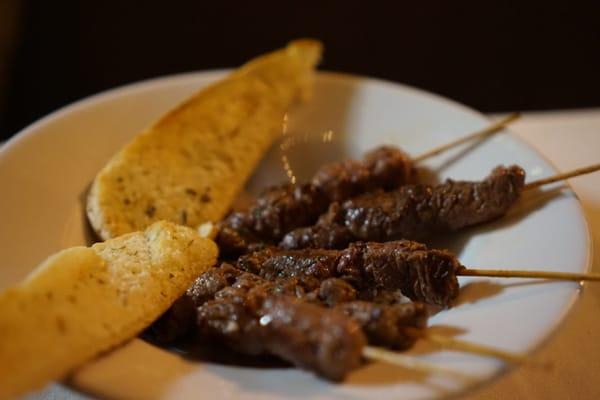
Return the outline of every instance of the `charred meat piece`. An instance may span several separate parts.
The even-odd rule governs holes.
[[[384,146],[367,153],[362,161],[351,160],[324,165],[315,175],[311,184],[298,185],[286,184],[266,189],[247,212],[233,212],[219,224],[219,231],[216,240],[224,257],[235,258],[237,255],[256,250],[260,243],[277,243],[288,232],[299,227],[313,225],[319,216],[325,212],[332,201],[342,201],[363,192],[379,188],[389,190],[414,181],[415,173],[410,160],[401,150],[388,146]]]
[[[200,275],[192,285],[186,292],[186,296],[191,298],[192,302],[197,306],[209,300],[212,300],[217,292],[227,287],[237,283],[244,272],[230,264],[226,263],[222,263],[218,268],[211,268],[204,273]]]
[[[265,190],[257,199],[254,205],[246,212],[235,212],[226,217],[219,225],[219,230],[216,240],[223,252],[231,257],[246,252],[248,247],[260,242],[275,243],[281,239],[285,233],[298,227],[313,224],[321,214],[327,210],[329,202],[324,193],[310,183],[297,186],[290,184],[285,184]]]
[[[310,300],[313,296],[316,301],[329,307],[331,307],[348,302],[356,300],[358,297],[358,292],[354,287],[344,280],[337,278],[328,278],[321,282],[319,286],[313,291],[307,294],[306,298]]]
[[[380,241],[403,238],[416,240],[424,238],[436,232],[452,231],[495,219],[505,214],[518,199],[524,186],[525,173],[520,167],[514,166],[509,168],[497,167],[489,177],[480,182],[460,182],[450,180],[438,186],[414,185],[405,186],[396,191],[369,193],[345,202],[337,213],[335,220],[343,223],[357,239]]]
[[[368,338],[370,344],[387,347],[398,350],[405,349],[411,347],[415,341],[415,337],[406,332],[406,327],[411,327],[421,329],[426,327],[428,314],[425,306],[421,303],[410,303],[389,305],[363,301],[353,301],[339,304],[336,308],[355,321],[359,323]]]
[[[456,274],[462,267],[454,255],[444,250],[428,249],[425,245],[415,242],[404,240],[400,241],[381,243],[371,242],[367,243],[359,242],[353,244],[347,249],[341,252],[337,267],[337,273],[346,279],[369,288],[377,288],[391,291],[400,290],[402,294],[412,300],[445,307],[449,306],[459,293],[459,287]]]
[[[237,266],[242,269],[259,275],[264,278],[270,280],[300,276],[310,276],[315,278],[319,281],[336,276],[336,263],[339,256],[339,252],[334,250],[327,250],[311,249],[292,251],[284,251],[276,249],[269,249],[263,251],[252,253],[242,256],[238,259]]]
[[[196,332],[202,339],[217,340],[236,350],[250,355],[265,354],[276,355],[302,368],[310,370],[331,380],[341,380],[350,371],[358,367],[362,361],[362,349],[368,343],[359,324],[339,311],[320,307],[290,296],[270,293],[270,285],[262,285],[259,277],[223,289],[215,294],[215,299],[206,302],[198,307],[196,323]]]
[[[277,240],[290,230],[296,227],[305,225],[307,221],[314,221],[327,209],[329,202],[325,195],[317,188],[310,184],[297,185],[285,184],[274,188],[268,189],[260,195],[251,211],[248,215],[249,221],[246,221],[246,226],[250,226],[251,231],[259,237]]]
[[[295,229],[284,236],[279,246],[284,249],[342,249],[348,246],[348,244],[356,240],[354,235],[346,226],[335,223],[324,223],[320,222],[315,225]]]
[[[458,293],[458,282],[455,273],[462,267],[454,255],[444,250],[428,249],[425,245],[415,242],[403,240],[383,243],[371,242],[367,243],[356,242],[343,251],[314,249],[294,250],[267,250],[240,257],[237,264],[239,268],[257,274],[269,280],[292,277],[311,277],[319,281],[336,277],[347,281],[360,292],[376,294],[377,290],[392,291],[400,290],[403,295],[415,301],[442,306],[449,306]]]
[[[400,239],[421,240],[434,234],[451,231],[493,220],[504,215],[518,199],[524,187],[525,173],[519,166],[497,167],[485,180],[478,182],[447,181],[439,185],[406,185],[397,190],[389,192],[379,191],[368,193],[346,201],[340,205],[335,203],[331,205],[328,213],[321,217],[316,226],[298,229],[288,233],[279,244],[286,249],[299,249],[315,244],[322,248],[342,248],[352,241],[360,240],[377,241],[381,242]]]
[[[379,188],[385,190],[390,190],[415,181],[416,171],[410,157],[398,148],[387,146],[382,146],[366,153],[362,161],[350,160],[327,164],[321,167],[313,177],[312,184],[326,194],[330,201],[342,201],[359,194]]]

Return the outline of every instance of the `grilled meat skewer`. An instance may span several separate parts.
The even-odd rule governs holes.
[[[456,274],[462,267],[454,255],[445,250],[429,249],[423,244],[406,240],[382,243],[372,242],[356,242],[343,250],[322,250],[316,249],[294,250],[280,250],[268,249],[240,257],[237,264],[239,268],[256,274],[270,280],[287,277],[311,277],[321,281],[333,277],[338,277],[348,282],[361,292],[398,291],[412,300],[445,307],[450,305],[452,301],[458,294],[459,288]]]
[[[269,188],[262,193],[247,212],[233,212],[219,224],[219,232],[216,239],[223,254],[230,257],[247,252],[263,242],[276,243],[288,232],[296,228],[314,224],[320,215],[324,213],[331,202],[345,200],[353,196],[376,189],[390,190],[415,180],[415,170],[408,156],[399,149],[389,146],[381,146],[367,153],[362,160],[347,160],[324,165],[317,172],[310,183],[300,185],[286,184]]]
[[[220,342],[244,354],[257,355],[266,353],[276,355],[300,367],[312,370],[318,374],[332,380],[340,380],[351,370],[360,365],[364,347],[368,342],[398,349],[408,348],[417,339],[407,333],[406,328],[421,329],[426,325],[427,314],[424,305],[416,303],[382,305],[361,301],[342,302],[332,308],[318,307],[323,290],[307,293],[297,284],[295,279],[268,281],[256,275],[242,271],[228,264],[224,264],[201,275],[190,289],[151,329],[151,335],[162,341],[173,340],[186,333],[184,329],[193,330],[198,338]],[[350,298],[354,297],[350,286]]]
[[[349,159],[344,161],[325,164],[316,172],[311,181],[312,185],[324,193],[330,202],[343,201],[354,196],[377,189],[390,190],[415,181],[416,177],[416,168],[408,155],[398,148],[391,146],[380,146],[366,153],[361,161]]]
[[[153,325],[151,335],[157,342],[168,343],[186,335],[192,329],[197,308],[209,301],[217,299],[229,290],[237,290],[241,288],[245,290],[258,286],[268,294],[289,296],[302,299],[307,302],[337,309],[357,322],[369,339],[369,343],[396,349],[408,348],[414,341],[413,337],[406,333],[405,328],[425,328],[427,319],[427,311],[424,305],[419,303],[389,304],[379,304],[359,299],[359,294],[350,284],[339,278],[329,278],[320,282],[315,279],[303,279],[298,277],[282,278],[270,281],[239,269],[225,262],[221,266],[212,268],[200,276],[183,297],[179,299],[163,317]]]
[[[347,199],[376,189],[391,190],[415,181],[416,175],[414,164],[468,141],[476,139],[483,139],[500,130],[519,117],[519,113],[513,113],[502,119],[491,124],[484,128],[421,154],[412,159],[399,149],[391,146],[382,146],[367,153],[361,161],[349,160],[327,164],[319,169],[310,183],[297,186],[291,184],[281,185],[267,189],[247,212],[234,212],[221,222],[217,239],[222,254],[231,259],[240,254],[246,253],[260,248],[262,243],[277,243],[283,235],[295,228],[312,225],[327,208],[330,202],[341,202]]]
[[[280,243],[281,247],[287,249],[314,248],[344,248],[351,242],[359,240],[370,241],[388,241],[402,239],[421,240],[434,234],[458,230],[462,228],[493,220],[504,215],[519,198],[524,188],[525,174],[524,170],[517,166],[495,168],[487,178],[478,182],[457,181],[449,180],[439,185],[406,185],[392,192],[375,191],[348,200],[342,203],[333,203],[326,214],[321,217],[316,225],[297,229],[286,234]]]
[[[350,371],[362,364],[362,350],[367,345],[367,340],[358,324],[338,311],[321,307],[290,296],[270,294],[259,285],[250,287],[238,287],[230,286],[217,293],[215,300],[210,300],[198,307],[196,323],[196,334],[207,340],[216,340],[240,352],[251,355],[266,354],[276,355],[302,368],[311,370],[320,375],[335,381],[341,380]]]

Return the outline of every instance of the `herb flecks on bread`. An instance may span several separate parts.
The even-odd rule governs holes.
[[[64,250],[48,258],[22,283],[0,294],[0,398],[11,398],[52,380],[60,379],[76,366],[111,348],[135,336],[155,320],[183,293],[196,277],[216,262],[218,249],[211,240],[200,237],[194,230],[168,222],[157,222],[142,232],[131,233],[90,247],[76,247]]]

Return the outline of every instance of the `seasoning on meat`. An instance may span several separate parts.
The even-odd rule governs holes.
[[[333,203],[326,214],[320,218],[317,225],[302,228],[289,232],[280,243],[281,248],[295,249],[315,246],[321,248],[342,248],[352,241],[360,240],[377,241],[386,241],[402,239],[420,240],[436,233],[451,231],[493,220],[504,215],[518,199],[524,187],[525,173],[519,166],[496,167],[487,178],[479,182],[454,181],[449,180],[439,185],[407,185],[390,192],[378,191],[367,193],[339,204]]]

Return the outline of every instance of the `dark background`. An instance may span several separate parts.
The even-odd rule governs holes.
[[[142,79],[186,71],[236,66],[255,55],[282,46],[290,39],[309,36],[321,39],[327,46],[322,68],[378,77],[414,85],[449,97],[486,112],[600,106],[600,2],[547,1],[543,2],[385,1],[184,1],[36,1],[0,0],[1,67],[0,140],[5,139],[36,119],[66,104],[96,92]]]

